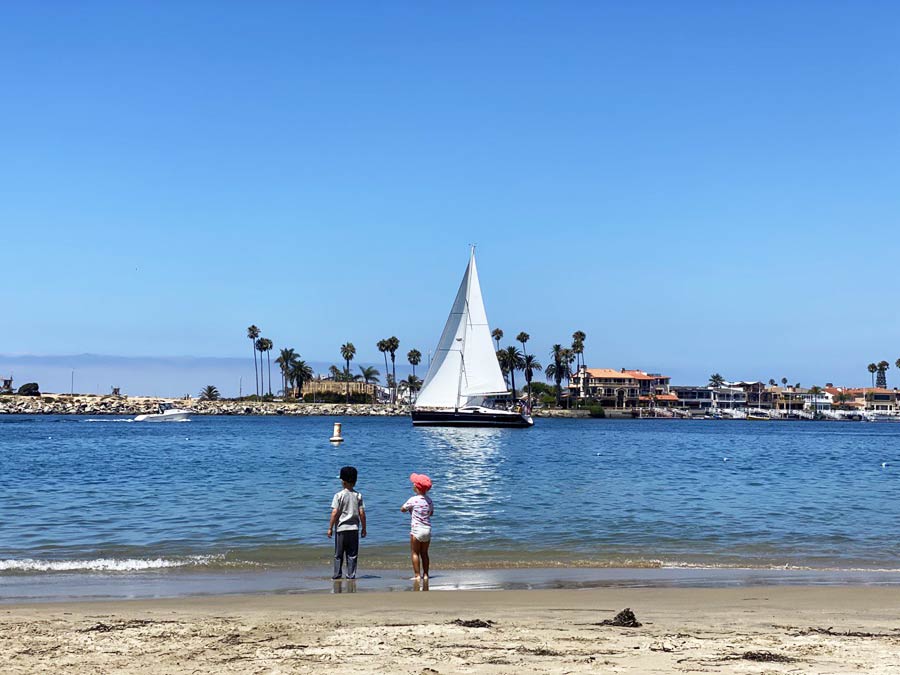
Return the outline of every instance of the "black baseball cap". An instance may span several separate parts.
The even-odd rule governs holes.
[[[357,482],[358,473],[356,468],[352,466],[345,466],[340,469],[340,479],[343,481],[354,484]]]

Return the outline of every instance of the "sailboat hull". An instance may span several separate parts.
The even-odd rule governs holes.
[[[412,421],[414,426],[441,426],[527,428],[533,426],[533,419],[529,416],[519,413],[482,408],[471,410],[412,410]]]

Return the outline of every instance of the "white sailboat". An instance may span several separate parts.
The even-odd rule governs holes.
[[[470,259],[432,361],[412,412],[413,425],[422,426],[527,427],[534,425],[529,415],[517,411],[496,409],[485,405],[486,398],[509,395],[494,349],[480,287],[473,248]]]

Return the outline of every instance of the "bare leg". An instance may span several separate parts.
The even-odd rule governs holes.
[[[411,556],[412,564],[415,577],[415,580],[418,581],[420,577],[420,559],[419,548],[420,542],[410,534]]]
[[[423,579],[427,581],[429,577],[429,570],[430,564],[429,551],[430,541],[428,542],[419,542],[421,563],[422,563]]]

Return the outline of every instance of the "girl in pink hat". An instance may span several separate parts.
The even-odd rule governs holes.
[[[416,582],[420,581],[420,560],[422,573],[421,578],[426,582],[429,577],[429,547],[431,539],[431,517],[434,512],[433,502],[427,493],[432,488],[432,481],[427,475],[412,473],[410,477],[415,494],[401,506],[401,512],[411,512],[411,523],[410,540],[412,564]]]

